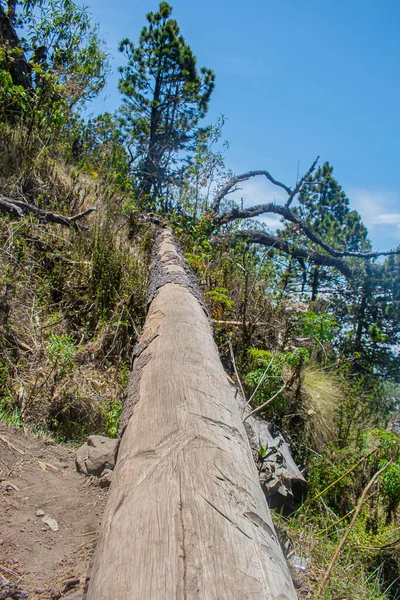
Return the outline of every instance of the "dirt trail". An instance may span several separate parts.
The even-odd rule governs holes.
[[[44,598],[77,600],[81,598],[90,560],[94,549],[99,525],[106,499],[106,492],[75,471],[74,451],[47,440],[26,435],[15,428],[6,426],[0,422],[0,600],[8,598]],[[47,517],[57,520],[58,530],[54,532],[55,523],[46,524],[43,520]]]

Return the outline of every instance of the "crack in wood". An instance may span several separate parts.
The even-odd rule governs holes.
[[[246,488],[239,484],[234,482],[225,474],[223,472],[216,464],[214,461],[214,465],[221,475],[221,477],[216,476],[217,479],[221,481],[225,481],[238,491],[242,492],[245,496],[251,497],[250,493]]]
[[[200,416],[204,421],[209,422],[213,425],[215,426],[219,426],[223,429],[227,430],[228,431],[233,435],[237,437],[241,437],[239,430],[235,427],[227,424],[222,421],[211,418],[204,415],[197,415],[195,416]],[[197,414],[195,413],[190,413],[193,414]]]
[[[219,514],[225,519],[232,525],[240,531],[243,535],[249,539],[254,539],[250,536],[233,521],[206,498],[199,492],[199,494],[205,501],[208,504]]]
[[[269,536],[273,541],[279,545],[279,543],[275,535],[273,530],[270,525],[267,524],[260,516],[255,513],[250,511],[251,512],[245,512],[244,515],[246,517],[250,520],[258,527],[262,528]]]
[[[187,562],[185,542],[185,528],[183,514],[182,486],[181,476],[179,482],[179,509],[180,521],[182,532],[182,543],[181,545],[182,555],[181,555],[183,563],[183,599],[186,600],[187,598]]]
[[[126,397],[125,399],[121,416],[119,437],[122,438],[124,432],[131,416],[132,416],[134,409],[140,398],[140,383],[143,370],[150,361],[152,356],[150,352],[143,354],[143,351],[135,361],[135,366],[131,374],[129,379]]]
[[[133,367],[134,360],[139,357],[146,348],[150,345],[153,340],[159,336],[158,332],[156,332],[147,339],[142,342],[136,344],[133,350],[131,358],[131,364]]]

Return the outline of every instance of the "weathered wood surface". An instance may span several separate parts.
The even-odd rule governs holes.
[[[223,370],[213,338],[210,323],[198,299],[196,290],[170,232],[167,228],[159,235],[153,267],[152,297],[142,338],[137,350],[128,390],[128,399],[123,420],[124,431],[87,594],[88,600],[170,600],[174,599],[231,600],[291,600],[297,598],[267,507],[233,390]]]

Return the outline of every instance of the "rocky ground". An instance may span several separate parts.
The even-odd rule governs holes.
[[[75,466],[75,451],[43,438],[36,438],[0,423],[0,600],[25,598],[42,599],[67,598],[71,600],[81,600],[90,561],[95,547],[101,516],[105,505],[107,490],[100,488],[94,479],[77,473]]]

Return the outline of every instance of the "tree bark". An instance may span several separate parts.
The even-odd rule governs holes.
[[[59,224],[68,227],[73,227],[77,229],[88,229],[84,226],[78,225],[77,221],[90,214],[97,209],[91,208],[73,216],[65,216],[57,214],[47,210],[40,209],[35,206],[22,201],[10,199],[0,195],[0,214],[2,211],[18,218],[23,218],[28,212],[38,217],[41,221],[45,223],[49,222]]]
[[[313,272],[312,278],[311,299],[312,302],[316,301],[318,295],[319,281],[319,270],[317,266],[315,266]]]
[[[157,600],[186,599],[223,600],[245,599],[292,600],[297,598],[260,485],[234,391],[221,365],[208,317],[194,278],[179,251],[170,230],[164,228],[157,238],[150,285],[150,303],[143,334],[137,347],[122,418],[122,437],[115,471],[87,593],[87,600]]]
[[[0,44],[9,48],[11,53],[11,59],[9,69],[14,85],[19,85],[29,91],[33,91],[33,86],[30,74],[30,69],[20,45],[20,41],[9,16],[5,13],[4,9],[0,6]]]

